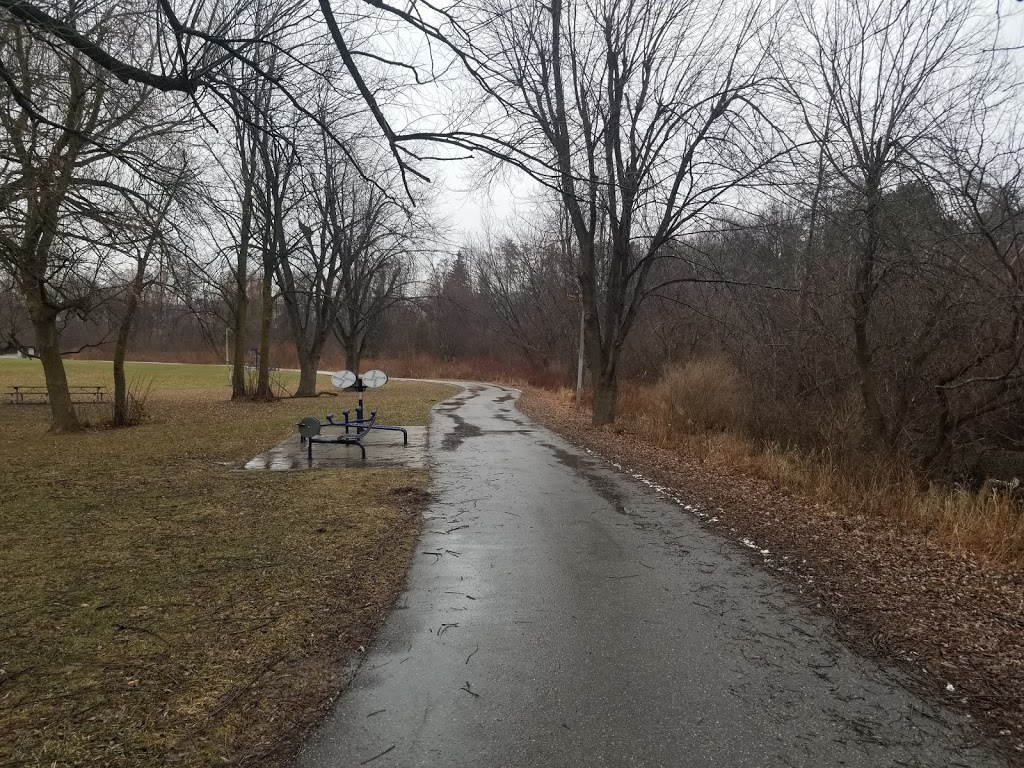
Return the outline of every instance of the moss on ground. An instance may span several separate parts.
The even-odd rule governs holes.
[[[419,526],[419,507],[428,479],[424,470],[357,469],[262,473],[237,471],[239,464],[288,436],[301,416],[349,407],[354,397],[257,403],[230,403],[224,367],[129,364],[129,373],[153,380],[148,419],[142,426],[120,430],[97,428],[75,435],[48,435],[46,405],[0,405],[0,633],[0,765],[142,765],[283,764],[339,684],[340,662],[368,638],[397,593]],[[395,381],[367,399],[392,423],[425,424],[432,403],[455,391],[443,385]],[[42,383],[37,361],[0,360],[0,386]],[[71,383],[110,385],[109,363],[69,362]],[[94,425],[105,421],[108,405],[83,408]]]

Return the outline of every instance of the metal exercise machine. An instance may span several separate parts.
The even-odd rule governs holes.
[[[404,427],[376,424],[377,410],[370,411],[369,417],[365,416],[363,392],[368,389],[376,389],[387,383],[389,377],[381,370],[372,370],[360,376],[348,370],[343,370],[332,375],[331,382],[337,389],[355,391],[360,394],[355,412],[355,418],[351,418],[351,410],[342,410],[342,421],[335,420],[334,414],[327,414],[324,421],[314,416],[305,417],[299,424],[300,443],[305,443],[307,447],[307,458],[312,461],[312,443],[350,445],[359,447],[363,461],[366,457],[366,452],[361,440],[372,430],[391,431],[401,432],[403,436],[403,445],[408,445],[408,432]],[[335,427],[344,429],[343,433],[330,436],[321,434],[325,427]]]

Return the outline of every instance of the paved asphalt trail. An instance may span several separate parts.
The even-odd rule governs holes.
[[[1005,766],[968,728],[964,716],[931,705],[905,691],[896,678],[838,643],[829,624],[737,542],[702,528],[690,513],[554,436],[515,410],[513,390],[475,386],[436,407],[431,435],[435,496],[404,594],[343,696],[303,749],[298,762],[302,768],[439,766],[463,768],[605,766],[783,766]]]

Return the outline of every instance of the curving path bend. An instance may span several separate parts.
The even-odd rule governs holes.
[[[514,409],[515,390],[476,385],[436,407],[429,437],[435,496],[404,594],[349,686],[298,756],[300,768],[443,766],[449,768],[641,766],[818,768],[822,766],[1006,766],[963,716],[909,694],[896,674],[850,652],[837,640],[831,624],[738,543],[705,529],[677,505],[573,447]]]

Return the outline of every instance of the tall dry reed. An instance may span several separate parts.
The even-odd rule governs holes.
[[[986,491],[979,493],[964,487],[930,481],[900,457],[874,455],[849,448],[858,441],[844,434],[832,434],[824,448],[808,450],[748,435],[751,404],[749,385],[734,367],[720,360],[703,360],[670,370],[654,385],[624,384],[620,390],[620,407],[616,428],[639,436],[699,464],[754,476],[846,514],[879,516],[925,534],[949,550],[976,553],[1003,563],[1024,563],[1024,521],[1020,503],[1003,492]]]

